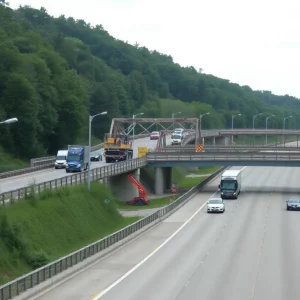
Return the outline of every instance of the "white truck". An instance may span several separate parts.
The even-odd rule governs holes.
[[[67,158],[68,150],[59,150],[57,153],[55,164],[55,169],[66,168],[67,160]]]
[[[242,179],[241,175],[242,171],[240,170],[226,170],[221,176],[221,182],[219,186],[219,189],[221,194],[221,198],[224,199],[237,199],[239,194],[240,194],[241,189]]]

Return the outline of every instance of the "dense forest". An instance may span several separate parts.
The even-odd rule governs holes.
[[[230,128],[232,114],[240,113],[243,115],[235,119],[235,127],[252,127],[252,115],[261,112],[266,116],[276,115],[269,124],[269,128],[282,128],[283,116],[294,115],[287,123],[287,128],[297,128],[300,124],[300,101],[296,98],[288,96],[277,96],[268,91],[254,91],[248,86],[243,86],[201,72],[192,67],[182,67],[174,62],[171,56],[152,51],[138,45],[132,45],[114,38],[100,25],[92,26],[83,20],[76,20],[62,16],[55,18],[49,15],[44,8],[37,10],[27,6],[21,7],[17,10],[12,10],[6,5],[0,5],[0,119],[18,117],[19,123],[0,127],[0,145],[18,157],[30,158],[55,153],[57,149],[69,144],[81,141],[87,136],[88,115],[108,110],[108,115],[93,120],[93,135],[100,139],[109,129],[111,117],[130,117],[133,113],[144,112],[146,117],[171,117],[172,112],[181,111],[183,117],[198,117],[200,113],[210,112],[210,116],[203,119],[203,128]],[[264,128],[266,119],[262,116],[256,119],[256,126]]]

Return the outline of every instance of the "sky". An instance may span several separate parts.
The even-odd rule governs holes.
[[[77,19],[83,19],[92,25],[101,24],[113,37],[135,44],[172,56],[175,62],[183,66],[192,66],[197,70],[202,68],[204,73],[214,75],[242,85],[247,85],[256,90],[267,90],[279,95],[289,95],[300,98],[300,17],[300,0],[294,0],[247,0],[183,0],[92,0],[78,1],[64,0],[10,0],[10,8],[16,8],[20,5],[28,5],[35,8],[45,7],[50,15],[56,16],[63,15]]]

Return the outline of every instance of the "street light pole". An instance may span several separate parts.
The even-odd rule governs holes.
[[[202,136],[201,132],[202,128],[202,117],[206,115],[208,115],[211,113],[209,112],[208,112],[204,114],[200,114],[199,119],[199,125],[200,139],[200,143],[202,143]]]
[[[289,117],[284,117],[283,120],[283,130],[285,130],[285,123],[286,119],[294,117],[292,116],[287,116]]]
[[[0,122],[0,124],[9,124],[13,123],[18,122],[18,119],[16,118],[11,118]]]
[[[266,134],[265,141],[265,145],[267,145],[268,139],[267,131],[268,129],[268,120],[273,117],[275,117],[275,115],[270,115],[272,116],[266,117]]]
[[[255,128],[255,118],[260,115],[262,115],[262,113],[259,113],[253,116],[253,131]]]
[[[238,115],[232,115],[232,131],[234,127],[233,124],[234,126],[234,117],[239,116],[241,116],[241,114],[236,114]],[[232,136],[232,144],[233,142],[233,134]]]
[[[183,112],[175,112],[177,113],[172,113],[173,127],[173,131],[174,129],[174,119],[176,114],[180,114]]]
[[[134,119],[133,121],[133,139],[132,143],[134,143],[135,129],[135,128]],[[134,118],[135,120],[135,117],[139,116],[144,114],[145,113],[141,113],[134,115],[133,113],[133,120]]]
[[[87,177],[88,190],[90,190],[91,178],[91,170],[90,165],[91,167],[90,161],[91,145],[91,128],[92,122],[95,117],[100,115],[104,115],[108,113],[105,111],[103,112],[102,112],[92,116],[90,114],[89,117],[89,148],[88,146],[89,151],[88,158],[89,156],[88,169],[88,179]]]

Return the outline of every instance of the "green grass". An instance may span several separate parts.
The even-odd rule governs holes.
[[[173,201],[177,199],[182,195],[180,194],[175,194],[177,195],[173,195],[155,199],[151,199],[149,205],[140,206],[128,205],[121,201],[117,201],[117,207],[122,210],[141,210],[146,209],[159,208],[167,205],[171,203],[171,201]]]
[[[189,173],[198,175],[211,174],[215,172],[221,168],[218,166],[214,167],[200,167],[198,170],[194,171],[188,171]]]
[[[0,173],[10,171],[16,170],[29,167],[30,165],[29,161],[27,162],[23,160],[17,158],[3,150],[4,149],[0,147]]]
[[[48,191],[39,197],[32,197],[26,200],[22,200],[10,206],[0,207],[0,285],[49,262],[57,259],[110,234],[140,219],[136,217],[132,218],[125,218],[118,212],[116,202],[109,189],[105,186],[97,182],[92,182],[90,193],[85,186],[78,186],[70,188],[63,188],[52,192]],[[112,200],[107,206],[104,202],[104,198]]]
[[[182,189],[190,189],[200,183],[205,180],[208,176],[204,176],[202,177],[185,177],[178,185],[179,188]]]

